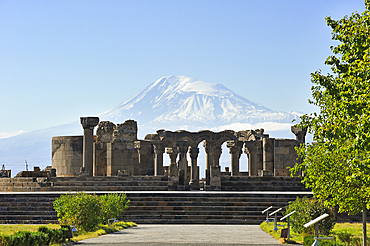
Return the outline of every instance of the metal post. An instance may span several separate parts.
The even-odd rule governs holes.
[[[287,238],[289,241],[290,237],[290,216],[288,217],[287,226],[288,227],[287,230],[288,230],[287,234]]]
[[[268,220],[269,212],[268,210],[266,213],[266,223],[269,223],[269,218]]]
[[[315,238],[314,238],[315,240],[313,244],[310,246],[316,246],[320,244],[319,240],[318,242],[319,232],[319,225],[317,222],[314,226],[315,232]]]
[[[364,202],[363,211],[363,246],[366,246],[367,237],[366,236],[366,224],[367,220],[366,216],[367,210],[366,205]]]
[[[277,213],[275,213],[274,222],[274,228],[275,232],[278,230],[277,225]]]

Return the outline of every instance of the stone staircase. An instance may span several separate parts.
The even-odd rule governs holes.
[[[310,191],[309,189],[305,188],[304,184],[301,183],[301,179],[297,177],[293,177],[265,176],[261,177],[253,176],[222,176],[221,179],[221,187],[222,191]]]
[[[18,193],[0,192],[0,223],[5,224],[40,224],[57,223],[57,217],[56,213],[53,208],[53,202],[55,198],[60,196],[60,193],[54,193],[22,192]]]
[[[294,200],[297,196],[310,195],[310,193],[292,193],[282,192],[278,193],[264,192],[182,192],[154,191],[150,192],[144,191],[127,191],[127,196],[130,201],[129,208],[123,215],[124,220],[139,223],[189,224],[259,224],[266,217],[260,212],[271,205],[276,208],[286,206],[290,200]],[[0,223],[26,223],[38,224],[57,223],[57,217],[52,204],[56,197],[58,197],[65,192],[0,192]],[[108,192],[96,192],[99,196]]]
[[[307,196],[312,196],[311,192],[263,192],[259,191],[251,192],[181,191],[126,191],[127,197],[130,201],[128,210],[123,215],[124,221],[132,221],[141,224],[155,223],[170,224],[259,224],[265,220],[265,215],[260,212],[270,206],[273,206],[272,212],[278,208],[287,206],[289,202],[294,200],[298,197]],[[0,192],[0,223],[5,224],[19,223],[28,224],[26,223],[39,224],[57,223],[57,217],[52,204],[55,199],[65,192]],[[351,216],[341,214],[337,216],[337,221],[356,222],[361,222],[361,215]],[[89,193],[105,194],[110,192],[97,191]],[[281,217],[280,211],[277,217]],[[367,215],[370,217],[370,210]]]
[[[272,205],[274,210],[278,208],[287,206],[289,201],[295,200],[297,196],[312,196],[311,192],[209,192],[201,192],[153,192],[152,193],[130,192],[127,195],[130,200],[129,208],[124,215],[124,220],[131,221],[141,224],[149,224],[153,223],[158,224],[163,223],[168,224],[259,224],[265,219],[266,215],[260,212]]]

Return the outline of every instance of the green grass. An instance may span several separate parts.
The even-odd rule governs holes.
[[[295,243],[303,243],[303,239],[305,235],[303,235],[295,233],[291,230],[290,235],[290,241],[288,242],[281,238],[280,239],[280,235],[282,227],[278,227],[279,229],[276,233],[274,230],[274,223],[272,222],[268,222],[270,223],[263,222],[260,226],[262,230],[268,233],[276,239],[280,241],[282,243],[294,244]],[[332,231],[329,236],[338,237],[336,236],[340,233],[347,232],[351,234],[356,237],[362,237],[362,223],[337,223]],[[370,223],[367,223],[367,234],[369,237],[370,233]],[[280,224],[284,224],[286,229],[287,223],[283,222],[285,223],[277,223]]]
[[[70,242],[77,242],[85,239],[92,238],[111,233],[116,232],[128,228],[138,226],[132,222],[117,222],[110,226],[106,225],[99,225],[95,231],[91,232],[78,231],[73,234],[74,236]],[[26,224],[2,224],[0,227],[0,234],[8,236],[12,235],[19,231],[25,231],[36,232],[41,225],[37,225],[33,224],[32,225]],[[47,227],[53,229],[59,229],[61,225],[57,224],[48,224]]]
[[[74,232],[74,236],[71,240],[75,242],[90,238],[94,238],[103,235],[119,231],[126,228],[135,227],[137,226],[136,223],[130,222],[117,222],[110,226],[106,225],[99,225],[97,229],[95,231],[91,232],[85,232],[83,231],[79,232]]]
[[[1,224],[0,227],[0,234],[7,236],[13,235],[15,233],[19,231],[25,231],[36,232],[41,225],[29,224]],[[60,227],[60,225],[56,224],[48,224],[47,227],[51,229],[59,229]]]

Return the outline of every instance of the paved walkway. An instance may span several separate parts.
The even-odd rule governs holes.
[[[139,246],[150,245],[157,246],[161,245],[166,246],[172,246],[176,245],[183,246],[187,245],[192,246],[196,246],[247,245],[271,245],[269,246],[281,245],[278,240],[274,239],[268,234],[262,231],[258,225],[174,225],[142,224],[137,227],[123,230],[116,233],[101,236],[97,238],[92,238],[78,242],[76,245],[90,246],[105,245],[114,246],[112,245]]]

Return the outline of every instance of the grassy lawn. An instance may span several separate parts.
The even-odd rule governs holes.
[[[278,227],[279,230],[276,232],[272,229],[274,229],[274,223],[272,222],[268,222],[270,223],[263,222],[260,226],[262,230],[268,233],[274,237],[274,238],[279,240],[282,243],[287,243],[291,244],[295,243],[299,243],[303,244],[303,240],[305,235],[301,235],[293,232],[291,229],[290,236],[290,241],[288,242],[284,241],[284,239],[280,238],[280,235],[282,227]],[[353,235],[353,236],[362,237],[362,223],[337,223],[329,236],[337,237],[338,234],[343,232],[347,232]],[[369,237],[370,233],[370,223],[367,223],[367,234]],[[284,224],[286,229],[287,223],[283,222],[277,224]]]
[[[88,232],[80,231],[74,232],[74,236],[70,242],[75,242],[90,238],[99,237],[97,236],[103,235],[114,232],[124,229],[138,226],[132,222],[117,222],[110,226],[104,225],[99,225],[97,229],[93,232]],[[19,231],[27,231],[36,232],[41,225],[37,225],[33,224],[32,225],[26,224],[0,224],[0,234],[9,236]],[[48,224],[47,227],[53,229],[59,229],[61,225],[57,224]]]

